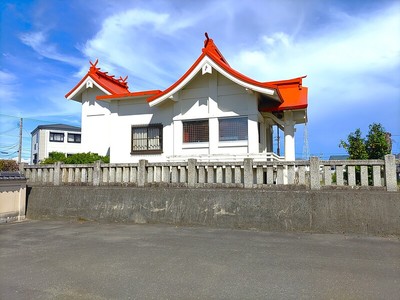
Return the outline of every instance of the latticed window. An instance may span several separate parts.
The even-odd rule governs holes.
[[[209,124],[208,120],[200,120],[198,121],[187,121],[183,122],[183,142],[186,143],[207,142],[209,141]]]
[[[162,153],[162,128],[163,130],[162,124],[151,124],[144,126],[132,126],[132,146],[131,150],[132,154],[148,154],[153,153],[155,154]]]
[[[248,138],[248,121],[246,117],[242,117],[238,118],[235,118],[219,119],[219,140],[222,141],[234,141],[247,140]]]

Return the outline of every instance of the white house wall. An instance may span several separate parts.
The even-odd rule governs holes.
[[[31,163],[35,162],[34,161],[34,155],[37,154],[37,159],[36,163],[40,162],[49,157],[49,152],[61,152],[67,154],[73,154],[81,152],[81,143],[72,143],[68,142],[68,133],[75,134],[80,134],[80,132],[73,131],[69,131],[50,129],[38,129],[32,137],[32,148]],[[64,136],[64,141],[60,142],[50,141],[50,132],[55,133],[62,133]]]
[[[183,157],[203,155],[225,155],[255,153],[265,150],[265,136],[261,139],[264,145],[260,145],[258,134],[258,125],[260,121],[256,94],[233,82],[213,70],[212,74],[197,74],[183,89],[178,92],[169,100],[155,106],[150,107],[145,98],[107,101],[96,101],[95,96],[105,94],[96,88],[89,88],[83,93],[82,104],[82,147],[85,152],[91,151],[103,155],[110,154],[110,162],[117,163],[136,162],[141,159],[146,159],[150,161],[165,161],[174,157]],[[163,153],[159,155],[131,155],[131,125],[145,125],[159,123],[163,124]],[[218,124],[220,118],[230,118],[233,117],[248,117],[248,141],[230,141],[220,142]],[[209,143],[183,143],[183,127],[182,122],[186,120],[197,120],[204,119],[209,120]]]
[[[74,132],[59,130],[40,130],[45,133],[44,134],[44,138],[46,142],[45,157],[47,158],[50,152],[61,152],[67,154],[73,154],[81,152],[81,144],[79,143],[69,143],[68,140],[68,133],[77,134],[79,134],[79,132]],[[58,142],[50,141],[50,132],[55,133],[63,133],[64,135],[64,141],[62,142]],[[42,159],[44,158],[39,158]]]
[[[87,89],[83,92],[82,99],[82,152],[88,152],[97,153],[102,156],[109,155],[110,149],[110,126],[111,128],[110,117],[111,113],[109,108],[110,104],[105,101],[95,101],[97,95],[104,95],[104,93],[95,87]]]
[[[140,99],[115,101],[111,102],[111,119],[112,127],[110,161],[113,163],[117,163],[136,162],[141,159],[145,159],[149,161],[159,161],[166,160],[166,156],[173,155],[173,132],[171,124],[173,107],[167,104],[156,107],[150,107],[145,98]],[[137,125],[157,124],[158,123],[163,124],[163,154],[159,155],[131,155],[131,127]]]
[[[176,95],[174,95],[175,104],[174,110],[175,148],[174,155],[190,156],[191,155],[225,155],[234,154],[259,153],[258,132],[258,108],[256,96],[247,92],[244,88],[227,79],[214,70],[213,74],[197,75]],[[248,117],[248,141],[219,142],[218,119],[230,117]],[[209,143],[182,143],[182,120],[208,119],[210,136]]]

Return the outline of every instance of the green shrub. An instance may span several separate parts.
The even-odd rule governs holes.
[[[49,157],[42,161],[41,164],[53,164],[56,162],[61,162],[67,164],[83,164],[94,163],[95,161],[99,161],[99,160],[105,163],[109,163],[109,157],[107,156],[101,156],[96,153],[90,153],[92,152],[84,153],[79,153],[68,156],[67,157],[64,153],[58,152],[51,152],[50,154],[49,152]]]
[[[109,161],[109,157],[107,156],[101,156],[96,153],[93,153],[90,152],[86,153],[78,153],[67,157],[65,161],[66,164],[80,164],[93,163],[96,161],[100,160],[104,162],[104,163],[108,163]]]
[[[64,153],[60,152],[50,152],[49,155],[49,157],[42,161],[41,164],[54,164],[54,163],[59,161],[60,162],[65,162],[66,156]]]
[[[0,159],[0,171],[18,171],[19,169],[19,167],[16,161],[14,160],[6,160]]]

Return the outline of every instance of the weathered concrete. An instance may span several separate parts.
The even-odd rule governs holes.
[[[34,186],[28,193],[27,215],[29,219],[58,218],[77,218],[110,222],[153,223],[160,223],[186,225],[203,225],[228,228],[252,228],[271,231],[291,231],[353,233],[388,235],[400,235],[400,193],[394,192],[363,190],[326,190],[314,191],[306,190],[284,191],[256,189],[252,190],[240,189],[199,189],[154,187],[150,188],[69,186]]]
[[[26,188],[27,190],[26,182],[28,181],[17,173],[18,175],[14,177],[12,176],[0,176],[0,223],[4,223],[8,222],[19,221],[25,219],[26,206]]]
[[[22,223],[0,225],[0,299],[168,299],[368,299],[398,299],[400,292],[400,243],[398,238],[371,237],[333,234],[327,235],[295,233],[275,233],[240,230],[212,229],[203,227],[189,228],[172,226],[150,225],[99,224],[95,222],[30,221]]]

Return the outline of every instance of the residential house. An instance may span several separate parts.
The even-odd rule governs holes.
[[[216,160],[236,160],[248,157],[265,160],[295,160],[295,125],[307,122],[307,89],[302,82],[305,76],[287,80],[260,82],[246,76],[233,69],[211,39],[207,35],[200,55],[186,73],[173,84],[164,90],[132,91],[128,89],[127,78],[116,78],[99,69],[98,62],[92,63],[88,72],[76,86],[66,94],[66,98],[82,103],[82,152],[92,151],[102,155],[109,155],[112,163],[136,162],[141,159],[152,161],[164,161],[183,160],[194,158],[205,161]],[[284,156],[279,156],[273,148],[273,132],[277,127],[284,133]]]
[[[31,163],[36,164],[48,157],[50,152],[61,152],[67,154],[67,155],[81,152],[81,129],[82,128],[63,124],[54,124],[50,125],[40,125],[31,132],[32,139],[31,140]]]

